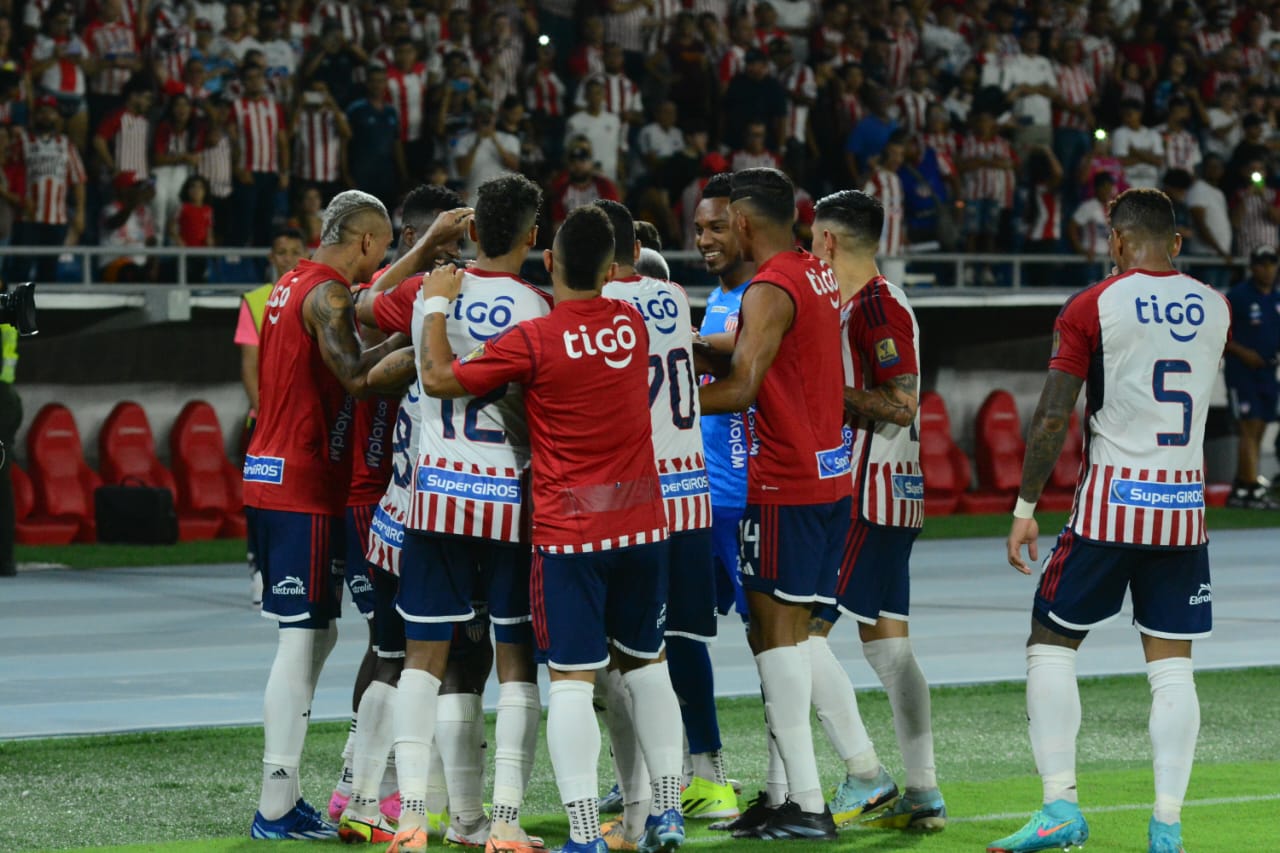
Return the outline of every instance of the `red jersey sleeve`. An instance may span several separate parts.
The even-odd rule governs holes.
[[[119,132],[121,125],[122,110],[117,110],[111,114],[99,124],[96,135],[108,141],[112,139]]]
[[[421,284],[421,276],[414,276],[403,281],[393,289],[379,292],[374,298],[372,308],[376,323],[379,329],[388,334],[399,332],[408,335],[412,334],[413,305]]]
[[[1055,323],[1053,335],[1053,345],[1049,368],[1067,373],[1082,379],[1087,379],[1090,362],[1100,343],[1100,327],[1097,310],[1097,299],[1099,287],[1095,286],[1072,297],[1063,307]]]
[[[850,330],[853,343],[858,351],[869,355],[873,386],[879,386],[898,376],[919,374],[918,357],[915,346],[915,334],[911,316],[902,304],[877,287],[859,307],[859,315]]]
[[[508,382],[528,384],[532,377],[534,368],[534,355],[531,342],[525,330],[518,325],[509,329],[498,337],[479,346],[476,350],[457,359],[451,365],[455,377],[471,395],[480,396]]]

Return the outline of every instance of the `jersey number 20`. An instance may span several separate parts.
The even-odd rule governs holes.
[[[649,404],[652,408],[661,391],[664,380],[669,379],[668,387],[672,421],[677,429],[686,430],[692,428],[694,420],[694,394],[696,394],[696,382],[690,355],[683,347],[669,350],[665,360],[659,355],[649,355],[649,364],[651,372],[649,391]],[[682,410],[687,406],[687,414]]]

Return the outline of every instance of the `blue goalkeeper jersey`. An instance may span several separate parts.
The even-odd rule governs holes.
[[[743,412],[702,416],[701,421],[706,467],[710,483],[712,506],[718,508],[740,508],[746,506],[748,441]],[[719,288],[714,289],[708,298],[705,314],[699,331],[702,336],[737,331],[742,297],[751,281],[747,281],[730,291]]]

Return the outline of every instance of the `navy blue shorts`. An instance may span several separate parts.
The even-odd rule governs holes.
[[[340,537],[335,534],[343,522],[339,517],[279,510],[257,508],[252,510],[254,539],[252,546],[264,583],[262,614],[278,621],[282,627],[325,629],[330,620],[340,617],[342,588]]]
[[[1045,561],[1034,602],[1034,618],[1051,631],[1078,639],[1091,629],[1119,615],[1127,588],[1132,598],[1134,626],[1143,633],[1159,638],[1182,640],[1209,637],[1212,627],[1212,597],[1207,546],[1185,549],[1117,547],[1081,540],[1070,529],[1062,531],[1053,551]]]
[[[542,661],[560,671],[579,671],[603,668],[609,662],[609,643],[624,653],[640,659],[657,659],[663,650],[668,596],[668,562],[670,551],[667,541],[619,549],[566,555],[535,551],[531,578],[534,634]]]
[[[734,608],[745,621],[748,614],[745,598],[742,590],[741,575],[739,568],[739,529],[744,509],[740,507],[722,509],[713,506],[712,525],[713,556],[716,568],[717,607],[719,614],[726,615]]]
[[[374,601],[373,617],[376,642],[375,651],[379,658],[394,659],[403,659],[405,655],[405,630],[403,618],[395,608],[395,601],[399,584],[398,578],[393,574],[374,567],[370,563],[368,567],[373,579]]]
[[[1238,420],[1260,420],[1268,423],[1277,420],[1278,415],[1277,408],[1280,403],[1280,385],[1273,377],[1261,379],[1234,377],[1227,382],[1228,397],[1234,417]]]
[[[486,601],[496,641],[506,643],[528,642],[530,621],[529,586],[530,551],[527,546],[465,537],[406,530],[401,556],[400,587],[395,606],[404,619],[407,638],[419,641],[446,641],[452,638],[454,623],[471,621],[477,616],[472,601]]]
[[[743,589],[766,593],[785,602],[810,605],[822,603],[833,604],[851,512],[851,498],[846,497],[834,502],[810,505],[749,505],[743,515],[740,530],[740,564]]]
[[[669,554],[669,580],[668,603],[665,634],[706,642],[713,641],[717,633],[716,580],[712,552],[713,533],[709,528],[673,534],[668,540]]]
[[[371,571],[365,556],[373,513],[377,508],[377,504],[360,506],[348,506],[345,513],[344,552],[344,574],[347,587],[358,610],[367,619],[373,619],[375,607],[375,593]]]
[[[920,529],[877,525],[857,517],[852,520],[846,540],[836,592],[836,605],[822,605],[814,614],[834,624],[841,614],[849,615],[861,623],[874,625],[881,617],[907,622],[909,614],[910,588],[909,568],[910,554]]]

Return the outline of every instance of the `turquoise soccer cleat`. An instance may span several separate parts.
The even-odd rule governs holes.
[[[1019,830],[1011,835],[993,842],[986,848],[988,853],[1033,853],[1046,850],[1064,850],[1083,845],[1089,836],[1087,824],[1077,805],[1064,800],[1058,800],[1044,806]]]
[[[1154,816],[1150,819],[1148,832],[1149,842],[1149,853],[1187,853],[1182,844],[1180,823],[1168,824],[1157,821]]]
[[[892,777],[882,766],[877,776],[871,780],[862,780],[850,775],[838,786],[829,805],[836,826],[844,826],[889,804],[898,796],[899,790]]]
[[[926,791],[913,791],[909,790],[893,802],[892,806],[862,821],[859,825],[880,828],[927,832],[937,832],[945,828],[947,817],[947,810],[941,794],[937,787]]]

